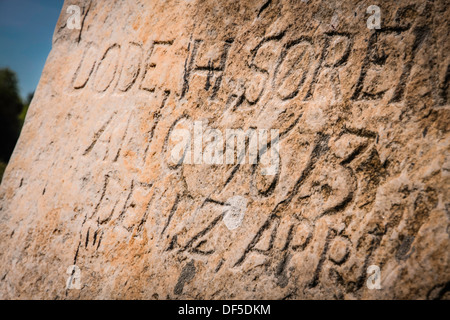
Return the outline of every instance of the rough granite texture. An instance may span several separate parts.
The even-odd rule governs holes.
[[[66,0],[54,34],[53,45],[17,145],[2,182],[0,192],[0,299],[143,299],[402,299],[450,299],[450,276],[450,168],[449,31],[450,7],[447,1],[310,1],[291,0],[218,1]],[[202,120],[224,133],[227,128],[279,129],[280,165],[277,175],[261,175],[261,164],[175,165],[169,161],[173,130]],[[232,198],[243,199],[242,224],[230,229],[223,221]],[[82,29],[69,30],[66,25],[68,5],[81,6]],[[381,7],[381,30],[369,30],[366,24],[370,4]],[[369,290],[366,284],[369,265],[381,267],[381,289]],[[81,289],[66,287],[72,264],[79,266]]]

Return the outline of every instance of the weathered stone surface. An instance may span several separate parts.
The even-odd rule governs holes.
[[[449,298],[450,207],[449,98],[449,7],[447,1],[270,1],[175,1],[66,1],[55,31],[53,46],[19,141],[0,188],[0,298],[90,299],[95,298],[207,299],[232,298],[310,299],[315,298]],[[261,175],[262,164],[173,164],[170,159],[174,131],[207,119],[209,127],[224,132],[228,129],[279,129],[280,168],[275,175]],[[68,30],[66,7],[75,4],[82,8],[82,30]],[[381,6],[381,30],[369,30],[366,24],[369,5]],[[366,285],[369,265],[380,266],[381,290],[370,290]],[[66,287],[68,278],[80,275],[80,289]],[[70,276],[72,264],[80,269]]]

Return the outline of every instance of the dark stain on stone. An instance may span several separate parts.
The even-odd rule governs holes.
[[[411,248],[411,246],[414,240],[414,237],[412,236],[406,236],[399,247],[395,256],[397,260],[407,260],[412,253],[414,252],[415,248],[412,248],[411,252],[408,254]]]
[[[426,136],[428,132],[428,127],[424,127],[426,128],[424,129],[422,134],[424,138],[425,136],[426,138]]]
[[[196,273],[196,269],[195,267],[194,260],[191,260],[183,269],[181,272],[180,276],[176,285],[174,289],[174,294],[179,295],[182,293],[185,283],[186,283],[193,279]]]

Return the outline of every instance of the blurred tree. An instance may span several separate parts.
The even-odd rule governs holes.
[[[34,92],[30,93],[27,95],[26,105],[28,106],[30,105],[32,100],[34,96]]]
[[[16,73],[7,68],[4,69],[0,69],[0,133],[1,137],[0,142],[0,161],[7,163],[13,151],[20,132],[20,123],[19,116],[23,108],[23,104],[19,95]]]

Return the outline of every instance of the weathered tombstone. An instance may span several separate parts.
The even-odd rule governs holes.
[[[109,1],[71,1],[66,1],[55,31],[52,47],[24,127],[0,188],[0,298],[146,298],[159,299],[192,298],[202,299],[237,298],[292,299],[315,298],[449,298],[450,189],[449,28],[450,7],[443,1],[414,1],[378,2],[380,16],[369,18],[377,3],[329,1]],[[80,7],[80,28],[67,26],[68,6]],[[205,149],[210,157],[233,159],[222,164],[205,160]],[[226,136],[227,130],[240,130],[237,134]]]

